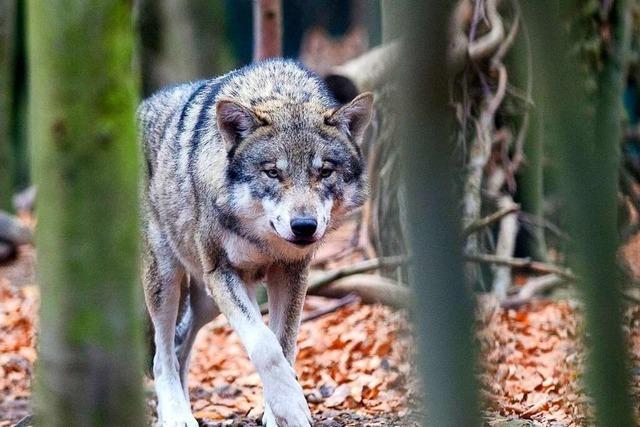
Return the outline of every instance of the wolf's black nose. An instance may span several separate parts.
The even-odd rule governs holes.
[[[304,238],[308,238],[312,236],[315,232],[317,228],[317,222],[315,218],[309,217],[298,217],[291,220],[290,225],[293,232],[296,237]]]

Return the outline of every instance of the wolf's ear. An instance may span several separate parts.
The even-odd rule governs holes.
[[[233,100],[225,99],[217,101],[216,108],[216,116],[218,129],[222,138],[227,151],[231,150],[232,147],[258,127],[265,124],[263,119],[259,118],[251,109]]]
[[[325,124],[336,126],[341,129],[354,141],[359,142],[370,120],[372,111],[373,101],[373,94],[369,92],[365,92],[356,97],[349,103],[340,107],[328,115],[325,120]]]

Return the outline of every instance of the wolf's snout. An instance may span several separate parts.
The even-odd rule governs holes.
[[[317,228],[317,222],[315,218],[306,216],[304,217],[298,217],[291,220],[290,225],[292,231],[296,238],[309,238],[313,236]]]

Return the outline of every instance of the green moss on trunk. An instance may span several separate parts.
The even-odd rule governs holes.
[[[137,98],[137,84],[132,68],[133,33],[130,1],[114,0],[91,2],[80,0],[28,0],[28,38],[31,97],[30,135],[34,153],[34,176],[38,191],[38,276],[42,294],[36,404],[37,421],[41,425],[62,426],[143,425],[141,382],[142,367],[139,288],[137,284],[138,242],[138,155],[134,117]]]

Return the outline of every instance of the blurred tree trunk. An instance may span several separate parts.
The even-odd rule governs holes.
[[[137,11],[136,18],[141,45],[140,57],[143,77],[142,81],[144,97],[165,86],[182,82],[212,77],[228,71],[236,66],[226,35],[225,2],[205,0],[136,0]]]
[[[528,126],[523,146],[524,160],[519,174],[517,194],[523,210],[532,217],[534,223],[529,227],[530,231],[526,240],[526,252],[528,256],[541,261],[546,260],[547,256],[544,221],[544,169],[543,164],[544,160],[543,137],[544,119],[540,107],[543,103],[539,92],[532,90],[533,85],[540,76],[539,63],[533,63],[528,29],[524,22],[513,49],[515,59],[513,65],[515,73],[515,85],[532,98],[527,100],[528,115],[524,117],[522,125]]]
[[[17,6],[15,0],[0,0],[0,209],[10,210],[11,204],[11,199],[14,189],[14,158],[12,145],[13,135],[12,129],[13,123],[13,94],[16,33]]]
[[[30,128],[34,151],[34,173],[38,191],[38,275],[41,288],[41,306],[38,367],[36,381],[36,415],[39,426],[143,426],[141,330],[139,289],[137,277],[138,244],[138,154],[134,116],[137,99],[137,83],[132,65],[133,38],[131,2],[118,0],[87,2],[83,0],[28,0],[28,38],[31,98]]]
[[[386,20],[406,31],[399,78],[403,86],[396,105],[400,118],[398,141],[402,141],[403,170],[406,187],[408,221],[407,228],[412,257],[409,275],[415,298],[412,315],[419,340],[419,355],[426,398],[427,425],[460,427],[480,425],[474,369],[476,355],[472,338],[474,308],[469,289],[465,282],[461,249],[459,195],[455,179],[462,172],[455,167],[452,112],[449,108],[449,71],[447,65],[448,30],[446,25],[453,7],[451,2],[444,0],[426,2],[419,0],[398,2],[386,0],[383,4],[383,15],[398,14],[394,20]]]
[[[254,61],[258,61],[273,57],[282,57],[282,5],[281,0],[253,0],[253,21],[254,43]]]
[[[565,20],[579,17],[583,6],[580,2],[553,2],[547,7],[540,7],[532,1],[527,2],[524,16],[530,18],[534,48],[534,63],[539,60],[541,84],[533,90],[540,90],[544,117],[548,124],[547,145],[553,148],[559,171],[559,184],[564,204],[562,209],[572,240],[572,251],[569,255],[580,281],[580,290],[584,296],[589,348],[587,381],[596,406],[596,424],[600,426],[635,426],[629,388],[630,374],[627,368],[627,348],[622,326],[622,307],[616,263],[617,239],[617,201],[620,155],[622,86],[624,79],[624,62],[628,39],[628,12],[626,1],[615,0],[608,14],[611,36],[603,53],[602,66],[595,72],[597,85],[593,98],[587,95],[587,73],[576,56],[575,45],[584,41],[584,29],[577,20],[571,23],[571,34],[560,30],[568,27]]]
[[[189,5],[181,0],[139,0],[137,17],[141,40],[141,63],[143,78],[143,93],[147,95],[165,86],[199,78],[197,45],[195,41],[194,30],[189,12]]]

